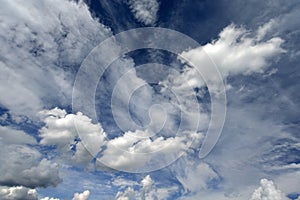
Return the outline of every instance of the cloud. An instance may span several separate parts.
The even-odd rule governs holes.
[[[143,23],[146,25],[154,25],[157,19],[157,13],[159,9],[159,4],[157,0],[129,0],[129,6],[134,16],[138,21]]]
[[[158,167],[163,167],[168,165],[169,163],[178,158],[178,155],[186,153],[191,150],[193,146],[189,149],[193,140],[195,142],[195,146],[199,146],[203,138],[203,134],[200,133],[188,132],[178,136],[165,138],[164,137],[150,138],[141,139],[133,136],[144,132],[138,130],[134,132],[127,132],[122,136],[115,138],[111,140],[107,141],[106,147],[101,156],[98,160],[106,165],[118,170],[127,171],[142,171],[140,170],[151,171]]]
[[[140,170],[148,166],[150,171],[152,165],[149,163],[154,163],[162,165],[172,161],[179,155],[191,151],[194,147],[198,148],[203,138],[203,134],[187,131],[173,137],[167,137],[159,136],[152,138],[139,138],[140,135],[150,135],[145,131],[139,130],[126,132],[121,136],[111,139],[107,137],[100,123],[94,124],[91,119],[81,113],[73,114],[69,114],[64,110],[57,108],[50,110],[44,110],[38,113],[45,124],[38,132],[41,138],[40,145],[55,146],[61,152],[64,159],[62,161],[72,160],[78,163],[87,164],[96,156],[100,162],[111,168],[122,170]],[[85,138],[81,142],[79,138]],[[148,156],[143,155],[148,152]]]
[[[72,83],[74,78],[73,73],[94,46],[111,34],[109,29],[104,26],[92,17],[87,6],[81,0],[78,4],[74,1],[45,0],[42,4],[35,0],[29,0],[24,3],[17,0],[4,0],[0,9],[1,17],[0,27],[1,25],[0,38],[1,49],[0,76],[0,105],[19,115],[25,115],[33,118],[36,112],[56,102],[57,104],[66,105],[70,104],[70,100],[72,88]]]
[[[57,108],[49,110],[44,110],[39,112],[39,115],[45,124],[46,125],[39,130],[39,134],[41,138],[40,144],[48,146],[54,146],[58,148],[61,153],[70,153],[64,156],[68,159],[68,157],[74,161],[78,163],[83,163],[85,164],[92,160],[95,155],[100,151],[105,141],[105,134],[100,124],[94,124],[91,119],[79,112],[76,114],[69,114],[64,110]],[[82,142],[75,140],[79,138],[80,133],[80,137],[85,139],[84,141],[86,145],[89,145],[87,150]],[[74,147],[75,151],[74,155],[70,154],[72,152],[72,146]]]
[[[9,186],[16,186],[20,185],[32,188],[38,187],[42,187],[55,186],[62,181],[59,177],[58,170],[58,165],[44,158],[40,152],[34,148],[27,145],[28,144],[33,145],[37,144],[34,138],[19,130],[15,130],[9,127],[0,127],[1,132],[0,139],[0,143],[2,148],[0,154],[0,185]]]
[[[0,126],[0,143],[2,143],[6,145],[11,144],[35,144],[37,143],[35,138],[31,136],[20,130],[17,130],[7,126]]]
[[[151,175],[148,175],[143,178],[139,184],[140,185],[138,189],[136,189],[136,190],[131,187],[126,188],[123,192],[119,191],[114,199],[119,200],[151,200],[166,199],[174,192],[179,189],[176,187],[157,187],[157,183],[149,176]]]
[[[178,165],[176,165],[173,168],[177,178],[184,188],[186,193],[188,192],[195,193],[205,190],[208,190],[212,181],[216,181],[220,179],[219,175],[206,163],[202,162],[199,163],[186,159],[183,158],[184,165],[182,168]]]
[[[90,192],[87,190],[83,191],[85,192],[79,193],[75,193],[73,199],[71,200],[88,200],[89,196],[90,196]]]
[[[272,181],[265,179],[261,179],[260,184],[261,186],[254,191],[250,200],[286,200],[288,199],[283,192],[282,192],[278,189],[276,187]]]
[[[34,189],[30,189],[22,186],[19,186],[15,187],[0,187],[0,199],[5,200],[38,200],[38,195],[36,190]]]
[[[59,200],[59,198],[47,197],[39,197],[41,196],[36,189],[33,189],[27,188],[23,186],[17,186],[15,187],[0,187],[0,199],[3,200]],[[85,192],[79,193],[74,193],[74,196],[72,200],[88,200],[90,195],[90,192],[87,190],[83,191]]]
[[[274,178],[273,179],[277,186],[286,194],[299,194],[299,187],[298,187],[300,183],[300,170],[298,169],[299,170],[295,170],[283,171],[286,173],[281,173],[280,175],[274,176]],[[298,199],[300,197],[299,195]]]
[[[171,83],[167,83],[175,89],[180,90],[185,90],[190,87],[201,87],[205,86],[204,80],[200,78],[202,74],[208,82],[213,83],[217,78],[217,74],[215,74],[213,68],[217,67],[224,79],[225,79],[229,76],[244,75],[250,75],[254,73],[263,73],[266,68],[275,60],[275,57],[285,52],[281,47],[283,41],[280,37],[275,37],[268,39],[263,39],[267,31],[273,24],[269,23],[259,29],[258,32],[252,32],[241,27],[238,27],[232,24],[224,28],[219,34],[219,38],[203,46],[183,52],[179,54],[187,60],[183,60],[180,56],[179,58],[183,62],[196,65],[197,69],[193,67],[186,67],[181,75],[174,77],[170,75]],[[214,67],[212,65],[211,59],[213,61]]]
[[[0,184],[8,186],[21,185],[32,188],[38,187],[42,187],[55,186],[62,181],[59,177],[57,164],[45,159],[41,159],[42,155],[36,150],[26,146],[16,145],[10,145],[7,147],[2,148],[0,162],[1,160],[0,169],[1,173]]]

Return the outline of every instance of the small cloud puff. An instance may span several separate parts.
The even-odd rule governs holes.
[[[146,25],[152,25],[156,22],[157,18],[157,14],[159,7],[159,3],[155,0],[129,0],[129,5],[131,10],[134,15],[134,16],[138,21],[143,23]]]

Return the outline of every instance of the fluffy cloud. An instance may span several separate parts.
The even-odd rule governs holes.
[[[192,65],[195,64],[198,69],[186,67],[184,71],[180,76],[174,77],[170,77],[172,81],[172,86],[176,89],[181,90],[185,90],[190,87],[201,87],[205,85],[205,81],[201,78],[201,75],[205,76],[206,81],[213,83],[217,76],[211,68],[217,67],[224,79],[225,77],[237,75],[249,75],[253,73],[263,73],[273,60],[277,60],[274,57],[286,51],[280,47],[283,42],[282,38],[276,37],[269,39],[264,39],[265,35],[272,25],[272,23],[269,23],[262,27],[255,33],[249,31],[244,28],[239,28],[232,24],[224,28],[220,34],[218,39],[211,42],[203,46],[180,53],[186,60],[179,59]],[[213,63],[216,66],[212,66],[211,59]]]
[[[5,200],[38,200],[38,195],[36,190],[34,189],[30,189],[22,186],[18,186],[16,187],[9,187],[11,188],[4,187],[0,187],[0,199]]]
[[[58,165],[44,158],[40,152],[32,147],[31,147],[26,144],[37,144],[34,138],[21,131],[13,129],[9,127],[0,127],[1,132],[0,137],[0,143],[2,148],[0,154],[0,184],[7,186],[13,186],[20,185],[32,188],[36,187],[40,187],[55,186],[61,182],[58,172]]]
[[[33,189],[27,188],[23,186],[18,186],[14,187],[0,187],[0,199],[3,200],[59,200],[59,198],[48,197],[44,197],[40,198],[38,193],[36,189]],[[87,190],[81,193],[75,193],[73,199],[71,200],[88,200],[90,195],[90,192]]]
[[[288,199],[283,192],[282,192],[278,189],[276,187],[272,181],[265,179],[261,179],[260,184],[262,185],[254,191],[252,195],[251,200],[286,200]]]
[[[128,187],[125,191],[121,192],[121,191],[117,193],[116,197],[116,200],[150,200],[167,199],[171,193],[177,190],[179,188],[175,187],[164,187],[158,188],[156,185],[158,184],[149,176],[151,175],[147,175],[147,176],[143,178],[139,184],[139,188],[136,190],[131,187]]]
[[[68,156],[72,156],[73,160],[80,163],[87,163],[100,151],[105,139],[105,134],[100,124],[93,124],[91,119],[81,113],[73,114],[67,114],[65,110],[55,108],[51,110],[44,110],[38,113],[46,125],[39,130],[41,139],[40,144],[45,145],[52,146],[56,146],[61,152],[66,153],[71,152],[73,145],[75,148],[75,154],[73,155],[68,154]],[[84,139],[89,151],[87,151],[83,143],[75,140],[78,139],[78,134]]]
[[[81,0],[78,4],[74,1],[45,0],[42,4],[35,0],[31,0],[24,2],[17,0],[4,0],[0,9],[1,17],[0,28],[1,59],[0,66],[1,70],[0,77],[0,93],[5,95],[0,95],[0,105],[8,109],[14,113],[34,117],[36,112],[54,102],[66,105],[70,103],[73,78],[72,71],[77,68],[91,49],[110,34],[110,30],[105,27],[92,17],[86,5]]]
[[[135,135],[139,135],[139,133],[144,131],[137,131],[135,132],[128,132],[124,133],[124,135],[108,141],[105,149],[102,153],[102,157],[99,158],[99,161],[115,169],[126,171],[151,171],[158,167],[162,167],[166,166],[171,162],[177,159],[178,155],[186,153],[190,150],[189,148],[193,141],[195,142],[195,146],[199,146],[204,136],[200,133],[188,132],[181,136],[169,137],[170,138],[159,137],[152,139],[150,138],[142,139],[132,136]]]
[[[146,25],[152,25],[156,22],[157,18],[157,14],[159,7],[159,2],[158,4],[157,0],[129,0],[129,5],[131,10],[134,15],[134,16],[138,21],[143,23]]]
[[[55,186],[61,182],[58,172],[58,166],[57,164],[45,159],[42,159],[42,155],[36,150],[32,148],[26,146],[18,145],[10,145],[7,147],[3,148],[0,154],[1,155],[0,162],[1,160],[0,169],[1,173],[0,184],[9,186],[20,185],[33,188],[36,187],[42,187]]]
[[[129,170],[135,170],[133,171],[144,169],[147,165],[150,171],[153,162],[156,166],[162,166],[176,159],[179,154],[187,153],[195,147],[199,147],[203,137],[202,133],[189,132],[187,131],[173,137],[168,137],[140,138],[136,136],[143,135],[148,135],[147,131],[138,130],[134,132],[126,132],[121,136],[112,139],[106,138],[106,134],[99,123],[96,124],[92,123],[91,119],[81,113],[73,114],[67,114],[66,111],[58,108],[55,108],[51,110],[44,110],[39,113],[41,118],[45,123],[45,126],[41,128],[39,132],[41,139],[40,144],[50,146],[55,146],[59,151],[63,153],[64,158],[68,159],[68,157],[77,162],[87,164],[95,156],[100,152],[97,160],[109,167],[116,169],[128,171]],[[82,141],[78,141],[78,138],[85,139]],[[146,152],[149,156],[143,156]]]
[[[90,192],[87,190],[81,193],[75,193],[73,199],[71,200],[88,200],[89,196],[90,196]]]

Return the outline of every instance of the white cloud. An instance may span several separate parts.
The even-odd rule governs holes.
[[[2,148],[0,162],[1,160],[0,169],[1,173],[0,184],[9,186],[16,185],[21,185],[29,187],[42,187],[55,186],[62,181],[60,180],[58,172],[58,166],[57,164],[45,159],[41,159],[41,154],[36,150],[26,146],[18,145],[9,145],[8,147]]]
[[[0,199],[3,200],[60,200],[59,198],[47,197],[43,197],[41,198],[36,189],[32,189],[22,186],[18,186],[14,187],[0,187]],[[88,200],[90,195],[90,191],[86,190],[84,192],[80,193],[74,193],[74,198],[73,196],[72,200]]]
[[[39,131],[41,139],[40,144],[44,145],[55,146],[63,153],[71,153],[71,146],[74,145],[76,146],[76,151],[74,155],[67,154],[75,161],[79,163],[88,163],[101,149],[105,141],[105,134],[100,124],[94,124],[91,119],[81,113],[73,114],[67,114],[65,110],[55,108],[51,110],[44,110],[38,113],[45,124]],[[84,139],[85,144],[88,145],[88,152],[82,142],[76,142],[75,139],[79,137]]]
[[[184,171],[180,173],[180,169],[181,168],[177,165],[174,166],[179,168],[178,169],[174,169],[176,174],[178,174],[176,176],[177,178],[184,188],[186,192],[193,192],[191,193],[199,192],[205,190],[207,190],[209,186],[209,183],[214,180],[218,180],[219,178],[218,174],[210,167],[207,163],[201,162],[197,164],[197,162],[191,162],[191,160],[183,159],[185,164],[185,165],[182,170]],[[179,172],[176,172],[178,170]]]
[[[140,183],[139,182],[140,187],[136,190],[131,187],[125,188],[127,189],[123,192],[119,191],[116,196],[116,200],[151,200],[168,199],[172,193],[179,189],[176,187],[157,187],[157,184],[150,176],[149,174],[142,179]]]
[[[274,176],[274,181],[279,188],[285,193],[288,194],[295,194],[299,193],[300,177],[300,170],[298,169],[296,170],[289,170],[288,172],[278,175],[275,178]]]
[[[90,191],[86,190],[84,192],[80,193],[75,193],[73,199],[71,200],[88,200],[88,199],[90,195]]]
[[[35,138],[31,136],[20,130],[16,130],[10,127],[6,126],[0,126],[0,143],[2,143],[6,145],[11,144],[35,144],[37,143]]]
[[[39,200],[60,200],[58,198],[54,198],[50,197],[52,198],[48,197],[44,197]]]
[[[105,38],[110,35],[110,30],[105,27],[92,17],[87,6],[81,0],[78,4],[74,1],[62,0],[48,0],[41,2],[34,0],[29,0],[25,3],[19,0],[6,0],[1,3],[0,13],[1,17],[0,28],[1,59],[0,66],[1,70],[0,77],[0,93],[5,95],[0,95],[0,105],[7,108],[14,113],[34,117],[35,113],[45,107],[55,102],[65,105],[70,103],[73,79],[72,70],[79,65],[92,48]]]
[[[192,68],[186,67],[183,73],[177,77],[170,76],[171,83],[167,84],[178,90],[185,90],[190,87],[202,87],[205,85],[204,81],[201,77],[201,75],[205,76],[206,81],[212,83],[216,80],[217,76],[212,69],[216,66],[221,73],[224,79],[225,77],[237,75],[249,75],[253,73],[263,73],[264,71],[277,56],[285,51],[280,47],[283,41],[280,37],[274,37],[267,40],[262,40],[268,29],[272,26],[271,22],[259,29],[257,33],[253,33],[246,29],[237,27],[232,24],[224,28],[219,35],[219,38],[203,46],[180,53],[186,60],[183,60],[179,57],[183,62],[196,65],[197,69],[193,67]],[[215,66],[211,66],[214,62]],[[213,88],[208,88],[213,90]]]
[[[157,19],[157,13],[159,9],[159,4],[157,0],[129,0],[129,5],[131,10],[134,15],[134,16],[138,21],[143,23],[146,25],[154,25]]]
[[[86,164],[103,149],[97,160],[109,167],[121,170],[140,170],[147,166],[151,169],[152,162],[157,166],[166,164],[176,159],[178,154],[186,153],[196,147],[198,148],[203,138],[203,134],[187,131],[173,137],[157,137],[152,139],[135,137],[141,135],[147,135],[146,131],[142,131],[138,130],[134,132],[129,131],[123,134],[122,136],[111,139],[106,138],[106,134],[99,123],[96,124],[92,123],[91,119],[81,113],[73,114],[67,114],[66,111],[56,108],[50,110],[46,110],[39,112],[41,119],[45,122],[45,126],[41,128],[39,132],[41,139],[40,144],[44,145],[55,146],[63,153],[63,161],[70,159],[79,163]],[[74,140],[79,137],[84,139],[81,143]],[[72,151],[71,146],[75,146],[74,152]],[[146,152],[149,156],[143,156]],[[77,131],[81,135],[77,136]],[[190,146],[193,140],[193,146]],[[78,126],[75,128],[75,123]]]
[[[0,137],[1,150],[0,155],[0,185],[11,186],[20,185],[33,188],[36,187],[40,187],[55,186],[61,182],[58,172],[58,165],[44,158],[39,151],[27,145],[28,144],[34,145],[36,142],[34,138],[19,130],[15,130],[9,127],[0,127],[1,134]]]
[[[139,135],[139,133],[144,131],[137,131],[135,132],[127,132],[122,136],[113,139],[108,141],[102,155],[99,159],[99,161],[115,169],[126,171],[138,171],[142,170],[151,171],[158,166],[162,167],[167,165],[171,162],[176,159],[179,154],[186,153],[189,151],[189,147],[192,141],[199,145],[203,138],[203,134],[199,133],[187,132],[182,135],[166,138],[162,137],[158,137],[153,139],[148,138],[142,139],[132,136],[133,135]]]
[[[30,189],[22,186],[19,186],[15,187],[0,187],[0,199],[3,200],[38,200],[38,195],[36,190],[34,189]]]
[[[265,179],[261,179],[260,184],[262,185],[254,191],[252,195],[251,200],[286,200],[288,199],[283,192],[276,188],[276,187],[272,181]]]

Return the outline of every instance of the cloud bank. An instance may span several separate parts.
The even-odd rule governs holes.
[[[54,102],[61,105],[69,105],[71,96],[73,77],[72,73],[80,64],[85,57],[94,46],[111,34],[109,29],[104,26],[91,16],[87,6],[80,1],[79,3],[72,1],[47,0],[41,3],[35,0],[29,0],[25,3],[15,0],[4,0],[0,9],[1,17],[0,28],[0,43],[2,47],[0,51],[1,57],[0,66],[1,70],[0,79],[0,90],[1,94],[6,94],[0,96],[0,105],[5,108],[18,115],[25,115],[33,118],[36,112],[50,105]]]

